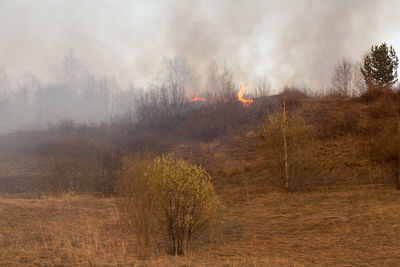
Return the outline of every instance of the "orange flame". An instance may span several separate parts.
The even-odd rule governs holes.
[[[253,100],[251,99],[247,99],[243,98],[243,94],[244,92],[247,88],[248,87],[243,84],[242,84],[241,88],[238,94],[238,101],[242,102],[243,106],[247,107],[248,106],[252,103],[253,103]]]
[[[208,101],[205,99],[200,97],[196,94],[194,97],[189,100],[190,102],[203,101]]]

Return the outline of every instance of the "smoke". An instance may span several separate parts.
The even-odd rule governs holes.
[[[191,2],[172,1],[163,7],[163,14],[169,14],[164,19],[163,40],[166,40],[167,50],[189,58],[194,65],[201,69],[205,68],[210,59],[226,62],[234,68],[236,74],[245,81],[249,81],[253,73],[264,73],[272,79],[275,87],[281,87],[288,83],[301,83],[318,91],[328,80],[333,68],[342,57],[349,57],[359,61],[372,44],[385,41],[393,43],[399,48],[400,42],[395,29],[400,26],[400,5],[398,1],[371,1],[359,0],[349,1],[345,0],[333,1],[308,0],[298,1],[240,1],[227,0],[223,1],[200,1],[195,4]]]
[[[204,81],[207,68],[212,61],[224,63],[233,70],[235,80],[249,84],[255,74],[266,75],[276,91],[286,84],[299,84],[315,90],[321,89],[329,80],[333,69],[343,56],[359,61],[374,43],[389,42],[400,54],[400,38],[397,31],[400,27],[400,2],[396,0],[338,0],[334,1],[310,0],[267,1],[213,0],[196,1],[170,0],[161,1],[141,0],[52,1],[48,0],[27,1],[19,0],[2,0],[0,4],[0,96],[10,95],[12,81],[18,80],[22,73],[30,71],[46,86],[52,83],[63,89],[62,81],[54,82],[54,65],[62,62],[65,54],[71,49],[85,66],[85,71],[99,84],[100,76],[115,77],[117,87],[126,88],[129,83],[145,88],[158,72],[163,57],[185,57],[189,64]]]
[[[279,81],[285,79],[302,81],[313,87],[323,86],[325,82],[329,82],[329,78],[332,69],[342,57],[349,57],[355,60],[361,60],[362,56],[374,43],[387,41],[396,36],[385,35],[384,29],[391,28],[395,25],[399,26],[399,4],[394,1],[324,1],[310,0],[294,6],[296,12],[290,13],[290,19],[281,32],[281,36],[274,50],[276,64],[284,67],[279,69]],[[390,10],[397,10],[398,15],[391,14]]]
[[[0,32],[2,39],[0,46],[1,67],[12,73],[20,73],[28,69],[41,75],[49,75],[48,66],[60,60],[67,50],[73,49],[79,58],[95,72],[114,75],[126,82],[130,81],[143,86],[156,72],[163,57],[175,55],[188,58],[189,62],[202,74],[211,60],[224,62],[233,68],[239,79],[248,80],[255,73],[266,73],[277,87],[289,82],[302,82],[314,88],[323,85],[336,62],[345,56],[357,59],[373,44],[387,41],[400,50],[400,41],[395,34],[400,25],[400,4],[395,0],[355,0],[323,1],[317,0],[287,1],[230,0],[210,1],[109,1],[105,0],[89,1],[39,1],[3,0],[0,6]]]

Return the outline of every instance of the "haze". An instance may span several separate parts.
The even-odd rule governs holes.
[[[400,25],[400,2],[395,0],[373,1],[358,0],[352,1],[325,1],[313,0],[291,1],[236,1],[232,0],[210,1],[108,1],[104,0],[88,1],[44,1],[2,0],[0,4],[0,71],[8,82],[0,87],[11,92],[22,74],[29,71],[45,82],[54,81],[54,66],[61,63],[66,54],[73,53],[90,73],[114,78],[124,89],[130,84],[144,89],[157,72],[163,57],[185,57],[201,78],[211,61],[224,63],[232,69],[238,82],[250,83],[255,74],[266,74],[275,91],[287,84],[295,84],[314,90],[319,90],[328,84],[333,68],[341,58],[348,57],[354,60],[361,60],[362,55],[374,44],[387,42],[400,52],[400,38],[398,32]]]

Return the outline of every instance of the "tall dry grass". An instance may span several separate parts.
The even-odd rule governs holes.
[[[325,191],[310,193],[283,193],[271,191],[249,189],[250,198],[246,198],[244,187],[228,187],[220,195],[228,204],[220,225],[221,229],[217,242],[202,246],[182,257],[168,256],[158,256],[143,260],[137,257],[135,238],[124,225],[120,218],[113,199],[68,195],[55,198],[31,199],[16,199],[0,197],[0,266],[195,266],[329,266],[362,265],[397,266],[400,262],[400,258],[397,253],[400,247],[400,204],[398,191],[365,187],[333,191]]]

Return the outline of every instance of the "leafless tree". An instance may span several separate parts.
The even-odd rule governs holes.
[[[194,87],[198,79],[196,74],[184,58],[175,57],[173,58],[165,58],[162,62],[162,66],[156,77],[150,85],[146,92],[136,98],[136,109],[139,119],[153,125],[152,121],[159,123],[161,119],[170,124],[174,122],[185,110],[186,100],[186,92]]]
[[[346,97],[355,97],[360,96],[364,92],[366,88],[365,84],[364,79],[360,70],[361,68],[361,63],[357,62],[353,62],[347,58],[343,58],[340,63],[336,66],[332,75],[331,86],[330,90],[332,94],[339,96]]]
[[[353,64],[352,79],[352,86],[351,95],[352,97],[356,97],[361,95],[365,92],[366,88],[366,84],[365,83],[364,78],[361,72],[361,62],[356,62]]]
[[[6,101],[6,100],[9,96],[9,81],[7,76],[4,70],[2,69],[0,69],[0,103],[2,103]]]
[[[4,70],[0,69],[0,128],[0,132],[5,131],[3,130],[8,130],[9,124],[8,126],[9,119],[7,114],[5,113],[9,113],[7,111],[9,103],[9,84],[7,75],[6,75]]]
[[[352,62],[348,59],[347,58],[343,58],[339,64],[335,67],[332,77],[332,82],[331,80],[332,88],[332,92],[336,95],[344,97],[347,97],[351,95],[352,87],[353,70],[353,66]]]
[[[220,77],[220,82],[219,95],[223,100],[228,102],[232,102],[236,101],[237,97],[237,91],[238,87],[236,83],[234,82],[233,78],[233,74],[231,70],[224,64],[221,70]]]
[[[218,84],[219,76],[218,78],[219,72],[219,68],[218,64],[214,61],[212,61],[209,66],[207,72],[206,88],[208,96],[208,99],[216,99],[217,95],[218,88]]]
[[[41,89],[42,83],[41,81],[36,75],[29,71],[23,73],[16,82],[16,87],[13,93],[13,109],[15,110],[13,113],[14,117],[13,119],[22,124],[28,126],[34,121],[36,112],[35,107],[35,99],[37,95],[37,92]]]
[[[98,85],[97,94],[96,94],[92,97],[97,98],[98,98],[98,100],[103,106],[106,110],[109,116],[112,117],[114,116],[117,108],[117,96],[118,96],[120,92],[120,88],[118,83],[115,77],[108,77],[104,76],[99,80]]]
[[[186,91],[190,89],[196,82],[197,76],[193,70],[189,65],[186,59],[178,57],[172,58],[165,58],[162,63],[162,67],[157,76],[155,80],[151,85],[151,89],[158,91],[160,95],[161,99],[161,104],[165,110],[170,116],[174,116],[182,112],[186,97]]]
[[[216,102],[235,102],[237,98],[238,87],[233,78],[233,74],[231,70],[230,70],[225,63],[221,68],[216,62],[212,62],[209,67],[208,71],[207,82],[207,86],[209,98]]]
[[[256,76],[254,79],[254,85],[253,89],[255,97],[260,98],[265,98],[269,96],[270,94],[271,89],[271,85],[268,80],[266,75],[262,75],[264,76]]]
[[[72,89],[75,94],[79,94],[83,87],[84,81],[88,79],[89,73],[85,65],[80,61],[78,57],[76,57],[74,52],[75,51],[71,50],[65,54],[61,62],[62,63],[57,64],[52,67],[54,75],[54,82],[59,83],[69,86],[71,91]]]

